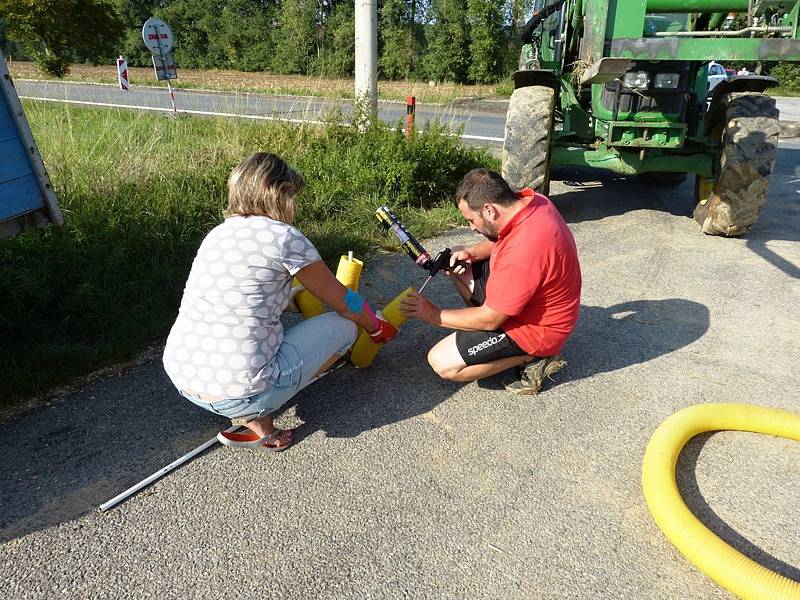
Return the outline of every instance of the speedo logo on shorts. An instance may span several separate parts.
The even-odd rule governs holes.
[[[468,349],[468,353],[470,356],[474,356],[486,349],[501,342],[506,338],[506,334],[500,334],[502,335],[492,337],[484,341],[479,344]]]

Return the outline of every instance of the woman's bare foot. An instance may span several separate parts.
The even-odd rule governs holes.
[[[277,429],[274,425],[273,419],[271,415],[266,415],[264,417],[250,421],[243,425],[260,437],[264,437],[272,433]],[[274,438],[265,443],[267,446],[277,448],[286,447],[290,445],[292,441],[292,429],[278,430],[279,434]]]

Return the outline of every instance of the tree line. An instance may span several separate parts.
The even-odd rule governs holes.
[[[146,19],[155,15],[168,22],[175,35],[175,59],[182,68],[225,69],[311,75],[352,76],[354,71],[355,2],[351,0],[0,0],[0,47],[10,57],[32,57],[46,72],[63,76],[72,62],[107,62],[122,54],[131,66],[151,66],[150,55],[142,43],[141,28]],[[381,78],[487,83],[502,79],[516,66],[519,49],[519,34],[532,10],[533,0],[378,0],[379,72]]]

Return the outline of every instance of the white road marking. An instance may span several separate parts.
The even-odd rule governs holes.
[[[208,116],[215,116],[258,120],[325,125],[323,121],[308,119],[301,119],[247,114],[206,111],[183,109],[177,109],[178,113]],[[19,96],[24,99],[49,102],[60,102],[72,104],[129,109],[170,113],[171,108],[148,107],[144,106],[97,102],[84,101],[26,96]],[[503,142],[504,138],[463,134],[460,138],[482,141]]]

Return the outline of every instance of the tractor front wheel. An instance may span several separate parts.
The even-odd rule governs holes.
[[[714,180],[697,176],[695,187],[695,196],[698,203],[694,211],[694,218],[701,225],[703,233],[730,237],[745,235],[755,222],[766,200],[770,176],[776,160],[779,134],[778,111],[774,99],[763,93],[731,93],[725,100],[727,104],[724,123],[720,123],[714,130],[720,140],[721,150]]]
[[[549,193],[550,157],[550,142],[553,128],[554,92],[553,88],[542,86],[530,86],[514,90],[510,100],[505,128],[502,164],[502,175],[516,192],[524,188],[532,188],[544,194]]]

